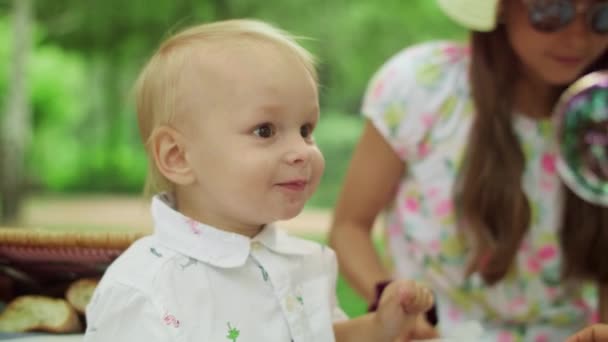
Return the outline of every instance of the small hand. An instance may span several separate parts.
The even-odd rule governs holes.
[[[406,331],[398,340],[398,342],[407,342],[415,340],[422,340],[438,338],[440,337],[435,327],[430,324],[427,320],[425,314],[420,314],[422,315],[418,315],[417,319],[412,331]]]
[[[580,331],[574,335],[568,338],[567,342],[608,342],[608,324],[595,324]]]
[[[382,336],[388,340],[393,340],[399,336],[408,336],[408,334],[414,333],[419,324],[418,319],[421,315],[432,307],[433,303],[433,297],[431,292],[427,287],[413,281],[401,280],[396,280],[387,286],[382,295],[376,314],[376,318],[379,326],[382,331]],[[418,328],[423,329],[422,325]]]

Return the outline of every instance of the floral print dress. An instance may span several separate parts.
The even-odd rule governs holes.
[[[562,206],[561,183],[556,173],[551,120],[535,120],[515,113],[513,124],[526,158],[523,187],[531,206],[532,214],[530,228],[514,261],[514,267],[502,281],[493,287],[486,287],[476,273],[468,278],[464,277],[468,254],[467,246],[457,228],[452,191],[461,164],[474,114],[468,75],[470,55],[467,47],[452,42],[432,42],[408,48],[393,57],[378,71],[369,84],[361,111],[385,138],[407,167],[394,200],[387,213],[386,234],[396,276],[426,281],[436,292],[441,330],[446,331],[464,321],[478,320],[484,328],[484,341],[561,341],[594,319],[593,293],[583,297],[581,284],[560,282],[561,253],[557,234]]]

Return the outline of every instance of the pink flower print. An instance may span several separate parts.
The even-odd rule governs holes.
[[[440,216],[438,217],[443,217],[447,216],[452,213],[453,209],[453,204],[452,200],[446,199],[441,201],[440,201],[435,208],[435,215]]]
[[[526,299],[523,297],[517,297],[510,301],[508,305],[509,311],[516,312],[521,312],[526,306]]]
[[[444,48],[442,52],[448,58],[450,62],[454,62],[457,61],[469,52],[469,49],[466,47],[455,45],[450,45],[445,48]]]
[[[415,256],[420,255],[421,248],[420,247],[420,246],[415,243],[409,243],[406,247],[406,249],[410,255]]]
[[[424,142],[423,142],[418,145],[418,156],[419,158],[423,158],[428,155],[428,154],[430,151],[430,146],[428,143]]]
[[[537,253],[538,258],[545,262],[554,259],[557,255],[557,250],[556,246],[553,246],[549,245],[540,248]]]
[[[547,287],[545,290],[546,296],[547,296],[549,300],[553,300],[557,297],[558,291],[558,289],[554,287]]]
[[[554,187],[555,182],[551,179],[541,179],[540,183],[541,189],[545,192],[550,192]]]
[[[548,174],[551,175],[555,174],[556,170],[556,156],[552,153],[546,153],[542,156],[541,161],[541,163],[543,171]]]
[[[590,310],[590,309],[586,303],[585,302],[585,301],[579,298],[579,299],[574,300],[573,305],[580,310],[587,312]]]
[[[439,240],[431,240],[433,241],[429,242],[428,246],[430,250],[433,255],[438,255],[441,251],[441,244]]]
[[[497,342],[515,342],[515,338],[513,334],[509,332],[503,331],[498,335]]]
[[[373,89],[372,95],[374,99],[378,99],[383,94],[385,87],[386,82],[392,78],[395,74],[395,69],[390,69],[392,70],[389,70],[384,78],[379,80],[376,84]]]
[[[522,242],[520,246],[520,250],[523,252],[527,252],[530,251],[530,245],[528,241],[526,240],[522,241]]]
[[[397,155],[401,158],[399,159],[405,160],[407,157],[407,149],[404,147],[397,147],[396,150]]]
[[[590,320],[590,324],[592,324],[599,323],[600,319],[598,310],[594,310],[591,315]]]
[[[402,232],[399,224],[392,224],[388,226],[388,235],[392,237],[399,236],[400,236]]]
[[[199,226],[198,222],[192,219],[188,219],[187,222],[188,227],[189,227],[191,232],[196,235],[200,235],[202,232],[202,231]]]
[[[435,118],[433,114],[431,113],[426,113],[422,115],[421,119],[423,127],[423,128],[427,130],[431,128],[435,120]]]
[[[163,322],[167,325],[177,328],[181,325],[180,324],[179,320],[177,320],[175,316],[171,314],[165,313],[165,314],[163,317]]]
[[[427,193],[428,197],[432,199],[437,197],[439,195],[440,191],[441,190],[437,187],[431,187]]]
[[[528,271],[534,274],[539,273],[541,269],[541,264],[539,260],[535,257],[530,257],[527,261],[527,263]]]
[[[414,197],[408,197],[405,201],[405,207],[407,211],[412,212],[417,212],[419,209],[419,204],[418,200]]]
[[[448,312],[448,316],[451,321],[456,322],[461,321],[462,315],[462,313],[457,309],[453,307],[449,307]]]
[[[537,335],[534,340],[536,342],[549,342],[549,338],[547,334],[542,333],[538,335]]]
[[[382,94],[384,89],[385,82],[384,78],[383,80],[378,81],[373,90],[373,98],[375,99],[379,98]]]

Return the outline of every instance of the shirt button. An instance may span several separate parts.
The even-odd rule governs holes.
[[[258,241],[253,241],[251,244],[251,248],[254,250],[260,250],[262,247],[261,243]]]
[[[285,305],[288,312],[293,312],[295,308],[295,299],[292,297],[294,296],[289,295],[285,300]]]

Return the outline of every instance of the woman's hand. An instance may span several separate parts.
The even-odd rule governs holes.
[[[409,280],[395,280],[388,285],[382,294],[375,316],[377,325],[381,332],[382,340],[386,340],[385,337],[391,341],[400,336],[407,337],[406,342],[413,336],[420,336],[429,334],[427,324],[424,318],[424,313],[432,307],[434,300],[432,293],[426,286]]]
[[[427,321],[426,316],[423,314],[418,316],[416,323],[412,331],[406,333],[398,339],[398,342],[408,342],[416,340],[422,340],[438,338],[440,337],[436,329]]]
[[[580,331],[574,335],[569,338],[566,342],[608,342],[608,324],[595,324]]]

